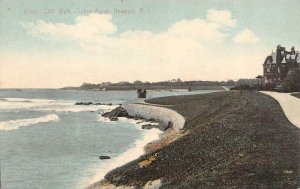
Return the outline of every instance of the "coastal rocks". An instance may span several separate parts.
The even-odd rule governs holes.
[[[104,105],[111,106],[114,104],[110,103],[106,104],[104,103],[100,103],[86,102],[76,102],[75,105]]]
[[[79,102],[75,103],[75,105],[92,105],[94,103],[90,102]]]
[[[138,120],[137,124],[142,124],[143,122],[147,122],[143,125],[142,125],[142,129],[146,129],[149,130],[154,128],[158,129],[162,131],[165,131],[173,128],[173,123],[169,121],[168,124],[159,123],[155,123],[156,120],[152,118],[146,119],[143,117],[139,115],[130,115],[124,107],[120,106],[116,108],[109,112],[106,112],[101,115],[103,117],[109,118],[111,122],[112,121],[118,121],[118,117],[124,117],[128,119],[131,119]]]
[[[173,123],[169,121],[167,126],[166,129],[165,127],[163,131],[165,131],[171,128],[173,128]]]
[[[118,121],[118,118],[117,117],[113,117],[108,119],[110,119],[110,121]]]
[[[99,159],[104,160],[111,159],[111,157],[109,156],[100,156]]]
[[[142,125],[142,129],[146,129],[149,130],[155,128],[160,130],[164,132],[168,130],[168,129],[172,129],[173,127],[173,126],[172,122],[169,122],[168,125],[158,124],[153,124],[149,123],[151,124],[146,124]],[[145,121],[149,122],[148,120]]]
[[[124,108],[120,106],[116,108],[109,112],[106,112],[102,114],[103,117],[107,117],[111,119],[113,118],[120,117],[127,117],[128,115],[128,113],[125,108]]]
[[[184,117],[173,110],[163,107],[149,105],[143,104],[126,104],[125,107],[129,114],[134,115],[138,115],[149,120],[159,120],[159,122],[163,125],[167,126],[171,121],[172,123],[172,129],[173,129],[179,132],[182,128],[185,123],[185,121]]]
[[[156,125],[152,124],[144,124],[143,126],[142,124],[142,129],[146,129],[149,130],[153,128],[160,129],[161,129],[162,126],[161,125],[157,125],[156,123]]]

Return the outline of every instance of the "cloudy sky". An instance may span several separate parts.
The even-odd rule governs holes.
[[[245,78],[253,78],[262,72],[261,65],[268,54],[280,44],[289,48],[294,45],[297,51],[300,47],[300,0],[294,0],[220,0],[165,0],[161,1],[139,0],[50,0],[41,1],[37,0],[0,0],[0,87],[5,88],[25,87],[34,88],[51,88],[67,86],[78,86],[83,82],[98,83],[108,81],[112,82],[141,80],[146,81],[153,81],[168,80],[179,77],[183,80],[223,80]]]

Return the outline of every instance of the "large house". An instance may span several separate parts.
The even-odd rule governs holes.
[[[286,77],[288,72],[292,69],[296,67],[300,67],[300,55],[298,51],[297,50],[296,52],[294,47],[291,48],[291,51],[287,51],[285,47],[278,45],[276,51],[277,52],[272,52],[271,55],[267,56],[264,62],[263,67],[263,84],[266,85],[281,86],[282,83]]]

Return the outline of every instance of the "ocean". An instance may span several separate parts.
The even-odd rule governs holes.
[[[0,89],[0,152],[2,189],[80,189],[103,178],[108,171],[134,159],[143,154],[143,146],[148,143],[159,138],[160,131],[156,129],[148,130],[142,130],[140,124],[133,120],[123,119],[113,122],[101,117],[101,113],[111,110],[119,105],[139,101],[136,97],[136,91],[82,91],[51,89]],[[213,91],[149,91],[147,95],[150,98],[177,95],[208,93]],[[75,102],[112,103],[112,106],[104,105],[75,105]],[[100,155],[107,155],[112,158],[108,160],[99,160]]]

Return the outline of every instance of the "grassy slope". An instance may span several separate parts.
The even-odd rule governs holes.
[[[300,93],[294,93],[290,95],[297,97],[298,98],[300,98]]]
[[[252,188],[260,187],[275,188],[295,188],[299,183],[299,174],[298,170],[300,157],[299,130],[286,119],[281,108],[277,102],[268,96],[259,93],[231,91],[210,94],[161,98],[148,100],[148,102],[154,103],[174,105],[173,109],[177,111],[186,118],[185,130],[190,130],[190,134],[182,137],[164,148],[153,153],[145,155],[138,159],[120,168],[114,170],[105,176],[107,180],[117,185],[133,185],[138,187],[142,186],[149,180],[163,179],[163,188],[192,188],[225,187]],[[137,163],[156,153],[156,160],[144,168],[139,168]]]

